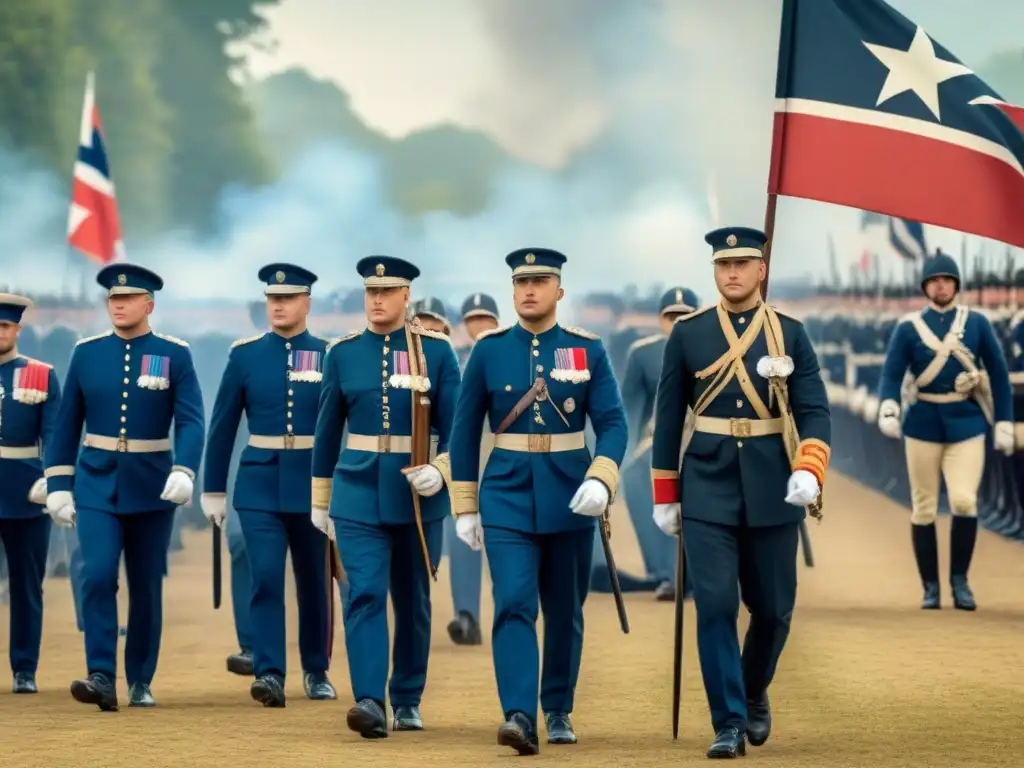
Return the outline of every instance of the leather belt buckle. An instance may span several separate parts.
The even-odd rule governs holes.
[[[284,437],[284,442],[283,442],[285,450],[293,450],[295,446],[295,435],[291,434],[286,434]]]
[[[730,421],[730,435],[736,438],[741,438],[750,437],[752,431],[751,424],[751,420],[746,418],[732,418]]]
[[[549,453],[551,449],[551,434],[529,434],[528,439],[528,447],[530,453]]]
[[[390,447],[390,435],[378,435],[378,453],[386,454],[391,452]]]
[[[118,437],[116,448],[116,452],[125,453],[128,451],[128,443],[127,438],[123,435]]]

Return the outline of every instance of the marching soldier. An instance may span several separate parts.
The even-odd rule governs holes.
[[[878,424],[882,433],[893,439],[904,437],[912,504],[911,528],[914,553],[924,589],[922,609],[940,609],[937,537],[935,525],[941,477],[945,479],[952,516],[950,547],[950,584],[955,608],[972,612],[977,607],[967,579],[977,534],[977,498],[986,460],[986,432],[992,423],[995,448],[1008,455],[1014,452],[1012,393],[1003,352],[990,323],[984,315],[956,302],[961,277],[955,260],[941,252],[924,263],[921,286],[929,304],[924,310],[905,316],[892,335],[880,381]],[[907,403],[906,412],[901,414],[901,399]],[[909,381],[903,393],[904,377],[909,372]]]
[[[312,521],[336,540],[350,589],[344,614],[345,636],[355,706],[347,714],[348,727],[365,738],[386,738],[385,687],[389,688],[393,731],[424,729],[419,707],[425,685],[430,645],[430,582],[440,559],[444,519],[449,509],[447,494],[439,494],[450,479],[447,448],[460,378],[458,365],[449,337],[406,321],[410,286],[420,270],[400,258],[374,256],[361,259],[356,268],[364,279],[367,328],[335,340],[328,348],[313,451]],[[388,683],[387,597],[390,590],[394,613],[393,673]],[[429,462],[431,430],[438,434],[438,456]],[[348,426],[347,442],[341,450],[343,430]]]
[[[745,735],[755,747],[768,740],[772,722],[767,692],[787,637],[795,603],[798,530],[807,506],[817,504],[830,454],[830,412],[814,349],[802,324],[762,303],[759,288],[767,273],[763,255],[766,235],[754,229],[739,227],[714,230],[705,239],[713,248],[715,279],[721,303],[680,317],[666,344],[656,407],[652,461],[655,521],[664,532],[676,536],[682,531],[697,612],[697,636],[701,667],[716,736],[707,754],[710,758],[733,758],[745,753]],[[741,654],[737,636],[737,613],[741,597],[752,616]],[[680,462],[681,440],[688,406],[694,413],[694,433]]]
[[[448,516],[445,520],[445,544],[449,554],[450,586],[456,615],[447,626],[448,635],[456,645],[478,645],[483,642],[479,623],[482,568],[482,552],[473,549],[457,536],[454,516]],[[464,369],[476,340],[484,333],[498,327],[499,317],[497,302],[487,294],[477,293],[468,297],[461,306],[461,319],[471,343],[456,349],[460,367]]]
[[[240,459],[232,500],[244,538],[251,572],[250,621],[257,630],[253,635],[253,699],[268,707],[286,706],[285,563],[290,550],[299,608],[299,643],[305,696],[313,700],[336,699],[336,693],[327,676],[333,595],[329,567],[329,541],[309,524],[311,460],[326,341],[311,334],[306,325],[311,306],[311,289],[318,276],[300,266],[274,263],[261,268],[257,276],[265,285],[270,331],[239,340],[232,345],[211,416],[201,503],[205,515],[218,527],[224,523],[227,506],[226,491],[231,458],[241,416],[245,413],[249,437]]]
[[[121,263],[103,268],[96,281],[108,291],[107,305],[113,329],[78,342],[73,353],[53,434],[45,450],[48,510],[56,524],[77,526],[83,564],[83,616],[88,676],[71,684],[73,698],[109,711],[119,708],[115,684],[118,635],[117,595],[119,563],[123,551],[129,591],[129,613],[125,650],[125,670],[131,706],[149,707],[155,704],[150,688],[157,665],[162,628],[162,586],[175,509],[190,500],[203,448],[204,428],[202,396],[188,346],[183,341],[151,331],[149,317],[154,308],[154,294],[163,287],[163,279],[143,267]],[[80,455],[78,443],[84,425],[85,437]],[[173,453],[170,433],[172,420],[174,424]]]
[[[458,537],[477,551],[485,544],[495,599],[492,645],[499,696],[505,721],[498,730],[498,743],[528,756],[539,752],[536,718],[538,690],[550,744],[572,744],[577,738],[570,720],[583,647],[583,605],[589,590],[595,519],[605,513],[618,488],[618,469],[627,445],[626,420],[610,361],[599,338],[586,331],[557,324],[557,303],[562,299],[561,272],[567,257],[551,249],[517,249],[505,258],[511,270],[518,324],[481,334],[469,358],[452,433],[452,495]],[[481,435],[485,417],[493,427],[494,448],[478,484]],[[544,618],[543,667],[540,676],[536,628],[538,598]],[[597,436],[593,460],[585,446],[584,427],[588,416]]]
[[[10,294],[0,294],[0,477],[0,540],[6,553],[10,603],[10,632],[9,653],[13,679],[13,693],[30,694],[38,691],[35,678],[41,642],[43,610],[43,582],[45,577],[51,521],[45,510],[46,482],[43,475],[39,446],[49,444],[60,400],[59,382],[52,366],[19,354],[17,345],[23,313],[31,304],[30,299]]]
[[[412,316],[416,319],[423,328],[444,334],[450,337],[452,333],[452,327],[447,315],[447,311],[443,301],[437,298],[429,297],[421,300],[413,306]]]
[[[667,290],[660,300],[660,318],[661,332],[635,341],[628,351],[625,374],[621,389],[631,438],[627,453],[630,458],[623,470],[623,491],[648,575],[658,581],[654,596],[661,601],[675,601],[675,547],[671,539],[665,537],[653,522],[653,512],[650,467],[653,426],[652,421],[665,346],[674,323],[680,316],[693,312],[699,307],[699,299],[693,291],[682,287]]]

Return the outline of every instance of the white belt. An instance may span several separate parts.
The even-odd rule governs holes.
[[[393,453],[412,453],[412,436],[400,435],[371,435],[349,434],[345,445],[346,449],[384,454]]]
[[[783,430],[783,420],[779,418],[761,419],[737,418],[721,418],[702,416],[697,416],[695,422],[695,432],[740,438],[746,438],[782,434]]]
[[[273,450],[302,450],[313,449],[314,436],[300,435],[276,435],[272,436],[258,435],[250,435],[248,442],[249,447]]]
[[[86,434],[83,444],[85,447],[114,452],[139,453],[157,453],[171,451],[171,442],[169,438],[144,440],[145,439],[132,439],[112,437],[90,434]]]
[[[40,457],[40,450],[38,445],[33,446],[18,447],[12,446],[0,446],[0,459],[34,459]]]
[[[945,393],[926,393],[918,392],[916,396],[918,401],[936,404],[944,404],[964,402],[972,397],[969,393],[954,392]]]
[[[558,434],[515,434],[505,433],[494,435],[494,448],[518,452],[541,453],[563,452],[584,449],[586,445],[584,431],[570,433]]]

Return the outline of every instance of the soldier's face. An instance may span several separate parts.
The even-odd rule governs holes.
[[[925,292],[930,301],[938,306],[943,307],[948,306],[955,298],[957,291],[957,283],[953,278],[946,276],[938,276],[928,280],[925,286]]]
[[[129,329],[137,327],[152,313],[154,306],[153,298],[147,294],[134,294],[130,295],[116,295],[108,298],[108,313],[114,327],[120,329]]]
[[[270,326],[275,329],[289,329],[300,325],[308,315],[311,307],[311,297],[307,294],[299,294],[295,295],[271,295],[267,297],[267,315]]]
[[[421,325],[426,329],[450,335],[449,331],[443,322],[432,316],[426,315],[418,315],[417,317]]]
[[[397,324],[404,317],[407,310],[409,299],[409,289],[405,287],[376,288],[370,287],[365,290],[365,307],[367,319],[372,323],[380,325],[388,325]]]
[[[9,353],[15,347],[20,330],[20,325],[3,320],[0,324],[0,355]]]
[[[518,278],[513,281],[513,298],[517,314],[524,319],[533,320],[547,317],[554,313],[558,302],[563,297],[564,293],[557,278],[551,274]]]
[[[765,266],[762,259],[735,259],[723,259],[714,263],[716,285],[721,295],[727,300],[734,303],[740,303],[752,297],[754,292],[758,290],[765,275]]]
[[[481,334],[498,326],[498,321],[492,317],[488,316],[473,316],[464,321],[467,334],[475,341]]]

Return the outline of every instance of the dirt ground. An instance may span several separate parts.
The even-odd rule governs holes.
[[[919,589],[909,546],[908,513],[881,496],[838,475],[830,480],[825,522],[810,525],[818,567],[801,570],[800,596],[792,633],[772,693],[776,725],[770,742],[746,757],[762,765],[795,768],[905,766],[1007,766],[1024,764],[1024,547],[985,533],[980,537],[971,579],[981,607],[977,613],[918,611]],[[0,694],[0,766],[74,766],[78,768],[260,765],[264,766],[507,766],[509,755],[494,743],[500,715],[488,642],[477,648],[454,648],[444,631],[451,609],[445,563],[435,590],[433,646],[423,711],[428,730],[367,743],[345,729],[344,715],[351,702],[343,639],[339,625],[332,676],[341,696],[338,702],[311,702],[303,698],[298,674],[289,677],[287,709],[266,711],[248,698],[248,681],[225,672],[224,659],[235,647],[227,583],[222,610],[212,610],[209,533],[188,535],[185,550],[175,556],[167,583],[164,643],[154,690],[159,707],[108,714],[74,703],[68,692],[69,681],[84,673],[82,637],[76,632],[68,581],[47,583],[45,631],[37,697]],[[543,746],[539,761],[592,768],[699,764],[712,735],[697,662],[692,607],[687,606],[683,723],[678,743],[671,740],[672,608],[645,594],[628,597],[632,634],[621,635],[610,595],[594,595],[588,600],[586,646],[574,720],[581,741],[575,746]],[[621,566],[638,573],[640,554],[619,508],[614,543]],[[290,666],[298,670],[293,614]],[[0,615],[0,638],[7,638],[7,613]],[[491,624],[489,600],[482,623]],[[939,528],[945,540],[948,521]]]

